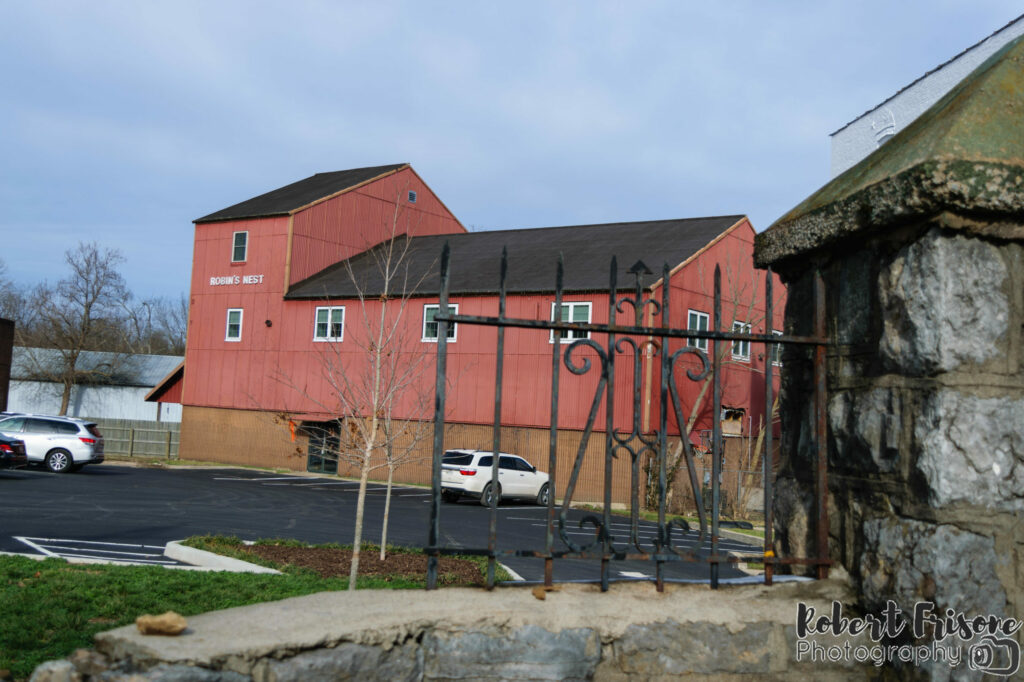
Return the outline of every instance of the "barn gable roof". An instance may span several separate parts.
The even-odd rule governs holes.
[[[386,165],[320,173],[225,208],[195,220],[196,224],[234,220],[288,215],[313,203],[409,166],[408,163]]]
[[[744,220],[744,215],[524,229],[398,238],[407,250],[402,259],[402,267],[408,266],[408,287],[423,295],[436,294],[439,280],[439,259],[444,243],[448,241],[451,251],[450,294],[492,294],[498,292],[500,255],[504,246],[508,252],[507,289],[509,293],[539,293],[554,291],[555,267],[560,252],[564,259],[564,290],[569,291],[598,291],[608,289],[610,257],[617,256],[619,283],[623,289],[634,287],[634,280],[626,271],[640,259],[655,273],[645,279],[648,285],[659,279],[663,262],[673,268],[698,253],[717,238]],[[383,282],[379,265],[386,243],[378,245],[347,260],[332,265],[291,287],[285,298],[289,300],[305,299],[350,298],[358,295],[356,281],[367,295],[381,293]]]

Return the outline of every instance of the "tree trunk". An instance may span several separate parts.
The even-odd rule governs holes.
[[[394,466],[389,464],[386,491],[384,511],[380,545],[380,558],[382,562],[386,559],[386,547],[390,505],[394,468]]]
[[[351,565],[350,570],[348,590],[352,591],[356,589],[356,584],[362,539],[362,534],[367,484],[370,467],[370,459],[368,454],[364,459],[361,469],[360,482],[357,498],[355,529]]]
[[[65,416],[69,406],[70,398],[74,383],[66,380],[63,383],[63,387],[60,410],[59,409],[58,415]]]

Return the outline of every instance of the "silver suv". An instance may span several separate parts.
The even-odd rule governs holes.
[[[51,472],[60,473],[79,470],[87,464],[104,462],[104,440],[95,423],[75,418],[24,414],[13,414],[0,416],[0,433],[24,441],[28,463],[43,463]]]

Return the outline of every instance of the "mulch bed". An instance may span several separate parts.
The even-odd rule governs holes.
[[[245,551],[281,565],[291,565],[312,570],[325,578],[334,577],[348,578],[350,569],[352,551],[348,549],[267,545],[256,544],[245,547]],[[358,575],[381,577],[385,579],[397,577],[423,580],[427,571],[427,556],[420,554],[388,553],[385,560],[381,561],[379,552],[365,550],[360,553]],[[485,584],[479,566],[472,561],[442,556],[439,563],[438,582],[443,585],[480,586]]]

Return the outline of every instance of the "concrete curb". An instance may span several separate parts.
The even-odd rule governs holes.
[[[186,546],[175,540],[166,544],[164,555],[172,559],[210,570],[237,572],[269,574],[281,574],[277,570],[202,550]]]
[[[742,533],[733,532],[723,528],[719,528],[720,536],[728,538],[742,543],[759,547],[763,547],[764,543],[764,539],[759,537],[747,535]]]

